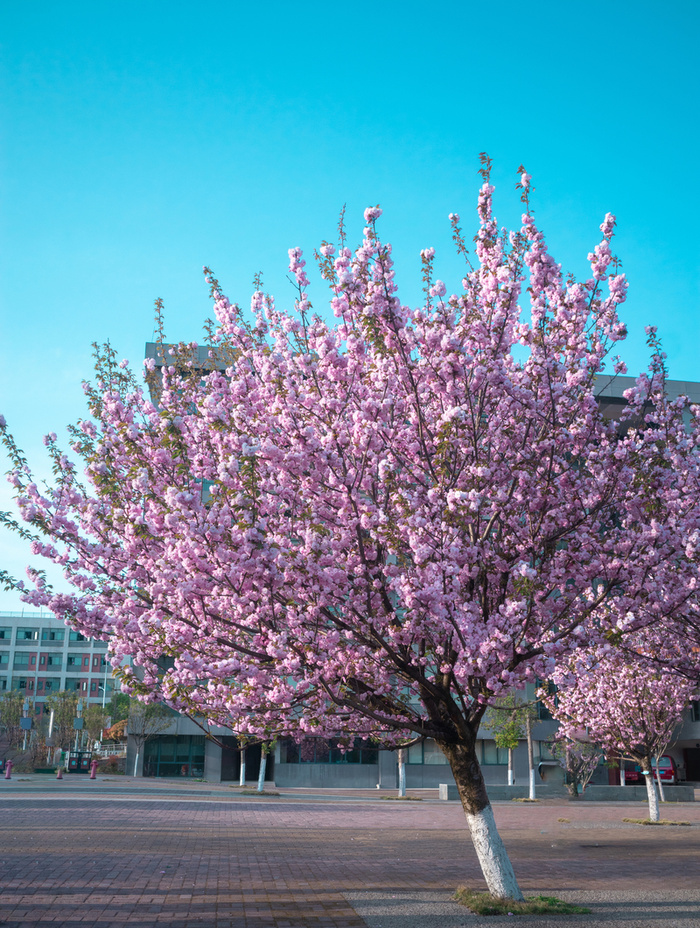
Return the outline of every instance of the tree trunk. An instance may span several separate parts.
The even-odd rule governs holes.
[[[656,772],[656,781],[658,788],[660,800],[663,804],[666,801],[665,798],[664,790],[662,781],[660,777],[660,761],[661,755],[657,755]]]
[[[476,733],[469,744],[438,743],[448,760],[456,783],[476,853],[489,891],[496,898],[523,901],[523,896],[519,887],[509,858],[496,826],[492,808],[489,802],[481,769],[476,756]]]
[[[643,772],[646,784],[649,807],[649,820],[655,822],[659,822],[659,813],[658,796],[654,776],[652,770],[651,757],[644,759]]]
[[[509,746],[508,751],[508,763],[507,782],[508,786],[514,786],[513,761],[513,750]]]
[[[246,781],[246,749],[247,748],[243,747],[240,752],[240,768],[239,785],[244,788]]]
[[[405,749],[401,747],[398,751],[398,794],[400,798],[406,797],[406,780],[405,757]]]
[[[267,752],[264,745],[262,746],[258,781],[257,786],[257,792],[262,794],[264,787],[267,759]]]
[[[536,798],[535,775],[533,749],[532,730],[532,720],[529,712],[526,718],[526,730],[528,757],[529,791],[529,799],[533,802]]]
[[[625,760],[622,756],[620,759],[620,786],[626,786],[625,771]]]

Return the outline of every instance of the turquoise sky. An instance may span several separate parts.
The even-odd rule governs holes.
[[[153,299],[165,299],[169,339],[198,339],[209,305],[200,267],[211,265],[231,298],[248,303],[253,275],[259,270],[280,304],[293,300],[286,278],[287,248],[298,245],[310,252],[323,239],[333,237],[340,208],[346,203],[349,239],[360,239],[364,206],[382,204],[381,233],[394,244],[403,301],[416,302],[420,295],[420,248],[437,247],[436,269],[452,291],[463,275],[451,247],[448,212],[458,211],[472,235],[480,150],[493,157],[497,215],[504,224],[517,224],[521,207],[513,187],[520,162],[535,178],[535,214],[563,268],[584,275],[586,255],[599,240],[598,226],[607,210],[618,216],[616,248],[632,286],[624,315],[631,333],[622,350],[632,373],[646,366],[643,326],[658,324],[675,379],[699,379],[698,97],[698,2],[520,3],[387,3],[369,6],[302,3],[83,2],[34,0],[0,7],[0,180],[2,204],[0,231],[0,408],[32,460],[42,460],[41,435],[76,419],[83,410],[80,380],[91,373],[91,342],[109,340],[137,366],[153,333]],[[12,539],[0,539],[0,561],[19,575],[27,558]],[[0,592],[0,609],[12,609],[19,599]],[[323,309],[324,289],[312,290],[316,309]],[[0,506],[10,505],[3,485]]]

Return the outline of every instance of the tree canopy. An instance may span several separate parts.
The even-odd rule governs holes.
[[[204,366],[197,345],[163,346],[162,363],[145,362],[156,403],[110,349],[100,353],[96,383],[86,389],[91,414],[73,430],[73,450],[83,461],[84,477],[51,435],[46,439],[57,471],[55,485],[40,490],[5,427],[19,504],[36,552],[61,564],[75,592],[55,593],[37,572],[27,597],[93,636],[108,638],[115,667],[128,655],[135,664],[122,678],[128,690],[229,727],[245,736],[433,737],[449,759],[490,887],[496,895],[520,894],[500,850],[474,745],[485,707],[515,687],[551,677],[557,663],[578,650],[650,623],[670,627],[695,601],[698,506],[697,410],[665,398],[663,360],[651,329],[652,367],[628,392],[622,422],[606,421],[597,400],[596,378],[625,329],[617,314],[628,287],[610,248],[616,220],[606,215],[585,282],[566,277],[548,251],[529,204],[530,176],[521,171],[522,227],[508,234],[494,220],[488,158],[484,158],[474,255],[470,253],[456,213],[450,217],[466,275],[452,295],[434,273],[434,249],[421,252],[426,299],[414,309],[399,300],[391,249],[378,235],[379,207],[366,209],[363,241],[353,252],[345,241],[321,245],[317,260],[330,289],[334,325],[312,312],[303,253],[290,249],[290,268],[297,290],[294,311],[283,310],[258,286],[249,313],[230,301],[207,269],[215,311]]]

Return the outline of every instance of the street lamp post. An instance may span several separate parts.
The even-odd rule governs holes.
[[[79,745],[79,740],[80,734],[83,728],[84,722],[82,718],[83,706],[83,701],[80,697],[77,702],[76,713],[76,717],[74,720],[74,727],[76,731],[75,746],[74,750],[78,753]]]
[[[26,751],[27,747],[27,742],[28,732],[31,727],[31,720],[29,717],[29,711],[30,707],[29,698],[25,697],[22,710],[22,714],[21,727],[24,731],[23,746],[23,751]]]

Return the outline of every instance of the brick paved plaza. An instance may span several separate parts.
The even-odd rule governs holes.
[[[222,789],[167,796],[137,785],[119,792],[96,792],[48,783],[40,789],[0,786],[2,842],[0,925],[4,928],[78,928],[146,928],[163,924],[179,928],[357,928],[422,924],[397,913],[364,921],[349,902],[364,893],[392,901],[418,890],[449,894],[458,883],[483,886],[459,804],[428,800],[421,802],[391,802],[372,797],[354,801],[345,796],[318,799],[286,793],[279,797],[250,798]],[[700,925],[697,903],[700,880],[700,805],[666,806],[664,816],[692,821],[694,827],[652,828],[621,824],[622,817],[645,815],[642,805],[548,802],[538,804],[496,803],[497,820],[525,892],[552,891],[581,898],[604,891],[620,898],[649,899],[626,924]],[[677,903],[677,916],[650,923],[642,916],[665,895]],[[503,919],[476,919],[467,912],[452,924],[497,926]],[[591,917],[577,917],[566,924],[591,923]]]

